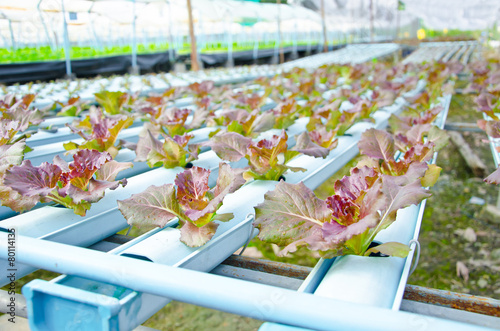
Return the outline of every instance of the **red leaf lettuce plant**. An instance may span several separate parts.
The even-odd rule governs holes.
[[[133,122],[133,118],[125,115],[105,116],[100,108],[92,107],[89,114],[85,119],[78,121],[73,125],[68,125],[71,130],[82,137],[86,141],[82,144],[78,144],[73,142],[64,143],[63,145],[66,150],[72,150],[76,149],[80,150],[89,149],[93,149],[102,152],[107,152],[114,158],[118,153],[119,147],[115,146],[116,139],[121,130],[130,126]]]
[[[296,251],[299,246],[305,246],[314,251],[318,251],[322,257],[329,258],[341,255],[369,255],[372,251],[394,256],[405,257],[409,251],[408,246],[394,242],[385,243],[370,249],[369,246],[377,234],[395,221],[397,210],[418,203],[429,195],[428,191],[422,188],[419,177],[422,175],[420,170],[412,169],[405,175],[396,177],[379,174],[367,167],[351,169],[351,175],[335,182],[335,194],[324,200],[317,198],[312,191],[302,183],[294,184],[279,182],[274,191],[268,192],[265,196],[265,201],[256,207],[256,216],[255,225],[259,230],[259,238],[264,241],[276,244],[282,248],[278,255],[282,256],[290,252]]]
[[[432,129],[428,125],[417,127],[406,136],[400,134],[395,138],[385,131],[370,129],[363,134],[359,144],[360,152],[368,157],[351,170],[351,175],[337,181],[334,185],[334,194],[325,200],[318,199],[311,190],[301,183],[295,185],[280,182],[275,190],[266,194],[264,202],[256,207],[256,227],[260,229],[259,238],[264,241],[276,244],[282,248],[280,255],[295,251],[300,246],[305,246],[320,253],[324,257],[329,258],[341,255],[367,255],[378,252],[392,256],[405,257],[409,251],[409,246],[395,242],[388,242],[375,247],[369,248],[376,235],[395,221],[398,210],[419,203],[431,194],[422,187],[434,185],[439,175],[440,168],[426,163],[432,156],[436,146],[442,146],[444,138],[442,132],[430,133]],[[397,158],[397,148],[401,148],[403,155]]]
[[[213,221],[228,221],[233,218],[233,214],[216,214],[226,195],[235,191],[244,184],[244,180],[240,173],[231,169],[229,165],[220,162],[219,173],[216,186],[210,190],[208,185],[210,170],[198,167],[194,167],[179,174],[175,180],[175,184],[167,184],[160,186],[151,186],[142,193],[134,194],[128,199],[118,201],[119,209],[130,225],[151,225],[163,227],[171,220],[178,218],[180,225],[180,241],[191,247],[202,246],[213,237],[219,224]]]
[[[133,163],[122,163],[113,161],[109,153],[86,149],[78,151],[73,157],[73,161],[69,164],[58,156],[54,157],[53,164],[45,162],[35,168],[29,160],[25,160],[21,165],[12,167],[6,171],[4,178],[4,184],[24,197],[31,198],[32,207],[38,202],[53,202],[72,209],[76,215],[84,216],[92,204],[103,198],[106,189],[116,189],[119,185],[126,186],[126,179],[114,180],[120,171],[131,167]]]
[[[278,180],[288,170],[295,171],[305,171],[305,169],[296,167],[291,167],[287,165],[290,160],[301,153],[312,156],[325,158],[330,150],[317,145],[312,142],[307,134],[303,134],[298,136],[296,144],[292,150],[288,150],[287,145],[287,141],[288,137],[284,129],[280,135],[273,135],[271,139],[265,139],[255,142],[248,138],[233,132],[221,133],[214,136],[211,140],[206,143],[221,159],[233,162],[236,162],[244,158],[248,159],[249,168],[244,174],[245,179]]]
[[[134,161],[141,162],[147,162],[150,167],[155,167],[162,166],[166,168],[173,168],[179,166],[184,167],[190,162],[197,159],[200,148],[199,144],[192,144],[188,145],[189,141],[194,136],[190,135],[174,136],[173,138],[165,134],[161,134],[163,141],[157,139],[153,133],[148,130],[145,136],[141,136],[137,144],[126,144],[127,148],[134,149],[136,153],[136,157]]]

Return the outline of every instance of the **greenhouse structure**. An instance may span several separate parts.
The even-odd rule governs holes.
[[[0,0],[0,330],[499,330],[500,325],[500,0]]]

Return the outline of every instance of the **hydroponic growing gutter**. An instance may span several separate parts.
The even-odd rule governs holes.
[[[487,330],[487,329],[435,318],[380,308],[354,304],[315,296],[309,294],[193,271],[95,251],[27,237],[21,235],[16,238],[18,262],[61,273],[71,273],[89,279],[112,283],[141,292],[145,292],[172,299],[245,316],[312,329],[381,330],[414,330],[418,322],[423,322],[432,329],[451,330]],[[3,232],[0,235],[0,258],[8,259],[7,233]],[[96,296],[101,302],[112,304],[118,301],[108,297]],[[46,282],[38,280],[33,282],[32,289]],[[29,313],[33,313],[32,307],[28,307]],[[42,298],[34,296],[35,300]]]
[[[121,230],[127,226],[126,222],[118,210],[115,201],[128,198],[131,194],[143,191],[150,185],[159,185],[174,182],[175,176],[185,169],[178,167],[171,169],[160,168],[152,169],[144,162],[135,162],[136,168],[129,169],[128,174],[141,173],[133,177],[129,177],[127,186],[114,191],[107,192],[105,197],[98,203],[94,204],[85,217],[76,216],[70,209],[47,206],[1,221],[0,228],[7,229],[13,227],[21,234],[44,239],[84,246],[88,246],[109,236]],[[211,170],[210,186],[214,186],[218,173],[219,162],[223,162],[212,150],[200,154],[198,160],[192,161],[193,165]],[[306,121],[302,120],[289,127],[289,145],[293,146],[295,142],[294,135],[305,130]],[[204,128],[191,132],[202,141],[208,139],[208,133],[214,128]],[[135,154],[131,151],[125,150],[117,157],[117,161],[126,162],[132,161]],[[9,215],[10,208],[2,206],[0,210],[0,215]],[[276,129],[269,132],[264,132],[258,139],[276,132]],[[243,162],[233,163],[241,168],[247,165]],[[32,268],[26,268],[21,274],[26,274],[32,271]],[[1,279],[0,284],[4,285],[5,280]],[[7,261],[0,261],[1,266]]]
[[[349,63],[353,64],[366,62],[376,58],[381,58],[393,54],[399,50],[400,46],[398,44],[386,43],[381,44],[357,44],[349,45],[342,49],[328,53],[323,53],[292,61],[282,64],[281,67],[284,71],[288,71],[296,67],[306,68],[310,69],[319,67],[326,64],[335,63],[343,64],[344,63]]]
[[[418,49],[416,50],[402,61],[404,63],[418,63],[434,61],[439,61],[446,62],[454,60],[459,61],[465,64],[471,61],[473,53],[479,48],[479,43],[476,41],[460,41],[458,42],[430,42],[420,43]]]
[[[417,246],[413,245],[407,258],[387,257],[367,257],[351,255],[342,256],[327,260],[321,259],[299,289],[301,291],[342,301],[385,308],[398,311],[402,302],[406,284],[409,276],[413,260]],[[411,206],[397,212],[397,220],[389,227],[380,232],[374,239],[378,242],[398,242],[409,244],[413,241],[417,241],[426,203],[425,199],[417,206]],[[451,94],[440,99],[443,110],[435,121],[435,125],[443,130],[451,100]],[[282,326],[276,325],[264,325],[261,330],[281,330]],[[430,162],[434,163],[437,157],[436,152]]]
[[[95,203],[84,218],[74,215],[72,211],[64,208],[46,207],[1,221],[0,226],[5,229],[12,227],[19,227],[20,234],[79,245],[87,246],[103,239],[121,230],[126,227],[126,223],[117,209],[115,201],[126,198],[132,193],[141,192],[150,185],[173,182],[176,174],[180,172],[183,168],[149,170],[144,163],[141,167],[148,172],[129,178],[127,186],[108,193],[99,203]],[[352,135],[339,137],[339,145],[324,160],[304,155],[296,158],[290,162],[290,166],[299,166],[309,170],[304,173],[294,173],[286,175],[288,181],[297,183],[302,180],[310,182],[309,187],[315,187],[334,173],[358,153],[357,144],[363,131],[372,127],[383,128],[387,125],[387,121],[392,113],[398,113],[402,108],[402,103],[400,98],[394,106],[383,108],[372,115],[376,123],[357,123],[346,132]],[[199,160],[193,161],[194,165],[211,169],[215,176],[220,160],[213,151],[200,154]],[[307,120],[301,119],[289,128],[289,143],[292,147],[295,142],[294,135],[304,131]],[[261,134],[260,138],[276,133],[276,129]],[[100,222],[106,226],[98,232],[94,230]],[[206,129],[202,129],[204,138],[208,134]],[[131,158],[133,153],[124,150]],[[88,235],[83,236],[82,233],[88,233]]]
[[[495,165],[497,169],[500,165],[500,152],[496,150],[498,149],[496,148],[500,146],[500,138],[493,138],[490,136],[488,136],[488,139],[492,155]],[[493,120],[489,117],[489,116],[484,113],[483,114],[483,119],[487,121]]]
[[[314,188],[338,170],[347,162],[358,153],[357,144],[363,131],[371,127],[382,128],[386,126],[389,116],[401,110],[401,104],[389,107],[384,110],[380,110],[373,115],[376,124],[368,123],[358,123],[351,128],[349,132],[352,136],[339,137],[339,146],[330,153],[326,160],[318,159],[306,156],[300,156],[289,165],[299,165],[308,169],[308,172],[287,175],[287,181],[294,183],[304,181],[308,187]],[[89,212],[89,217],[93,222],[80,221],[79,223],[85,224],[85,230],[81,230],[69,220],[64,220],[68,223],[66,227],[50,222],[54,230],[46,234],[42,234],[42,238],[66,242],[78,241],[82,244],[89,245],[91,241],[96,242],[114,233],[111,229],[107,234],[99,233],[97,238],[89,239],[83,243],[83,234],[89,232],[93,234],[100,218],[108,225],[109,220],[116,220],[116,216],[111,216],[110,212],[118,216],[118,223],[115,227],[125,227],[126,223],[115,208],[109,211],[102,212],[110,208],[104,206],[104,202],[99,202]],[[247,213],[253,211],[253,206],[262,200],[264,193],[272,189],[277,182],[261,182],[257,181],[245,186],[241,192],[237,191],[233,202],[225,202],[225,206],[235,213],[246,213],[238,216],[239,220],[243,220]],[[37,223],[54,219],[62,220],[72,212],[51,207],[55,213],[63,213],[58,217],[43,215],[37,220],[27,216],[23,229],[19,228],[21,218],[27,214],[2,222],[2,226],[6,228],[18,226],[17,232],[21,235],[26,231],[40,230],[40,226],[34,227],[31,222]],[[223,250],[215,264],[208,265],[204,270],[209,271],[238,248],[242,246],[248,237],[249,229],[244,231],[247,235],[242,237],[237,231],[238,227],[230,230],[235,234],[227,235],[226,238],[238,238],[235,244],[229,245],[227,239],[224,240]],[[127,190],[128,186],[121,191],[111,192],[103,200],[114,201],[124,195]],[[179,257],[183,250],[178,247],[178,241],[175,248],[169,255]],[[138,182],[142,185],[147,185],[144,180],[134,178],[130,178],[130,185],[134,185]],[[250,196],[260,200],[253,203],[247,201]],[[214,254],[210,249],[204,247],[204,254]],[[193,259],[193,255],[188,255],[192,257],[185,256],[186,262]],[[159,305],[150,314],[154,313],[164,305]],[[130,191],[136,192],[141,190],[131,187]],[[234,225],[230,223],[222,224],[220,227]],[[41,235],[32,232],[28,235],[35,236]],[[156,171],[166,172],[166,169],[157,169]],[[173,178],[164,180],[172,182]],[[202,260],[209,260],[205,256]],[[211,247],[210,242],[206,247]],[[174,231],[170,229],[161,232],[168,231]],[[158,184],[156,179],[153,183]],[[97,205],[102,207],[96,209]],[[153,179],[159,176],[152,176]],[[243,206],[239,205],[243,202]]]
[[[80,79],[69,83],[64,82],[28,84],[17,86],[10,86],[6,88],[7,92],[16,95],[23,95],[29,93],[33,93],[37,94],[37,98],[32,105],[38,108],[43,108],[51,105],[57,100],[65,104],[71,96],[79,95],[83,101],[95,102],[94,94],[103,90],[128,92],[133,94],[139,92],[143,94],[158,92],[163,92],[166,88],[185,86],[195,82],[200,82],[204,80],[213,80],[217,85],[241,83],[247,81],[263,76],[271,77],[277,73],[277,66],[261,65],[259,66],[243,67],[227,69],[215,69],[207,71],[194,72],[183,73],[175,75],[169,73],[163,74],[150,74],[139,76],[135,76],[93,79]]]
[[[63,82],[48,84],[29,84],[7,87],[7,92],[17,95],[23,95],[29,93],[34,93],[38,95],[33,104],[34,107],[41,108],[52,105],[56,100],[66,104],[70,96],[79,95],[83,101],[95,102],[94,94],[105,89],[109,91],[119,91],[131,93],[141,92],[143,94],[161,92],[170,87],[185,86],[195,82],[200,82],[204,80],[213,80],[217,85],[241,83],[263,76],[271,77],[282,72],[290,70],[295,67],[303,67],[312,68],[331,63],[362,63],[378,57],[386,56],[394,53],[400,48],[397,44],[359,44],[351,45],[336,51],[320,54],[293,61],[277,66],[264,65],[226,69],[214,69],[206,71],[192,72],[174,75],[169,73],[161,75],[148,74],[140,76],[136,76],[93,79],[80,79],[71,83]],[[130,80],[128,88],[123,85]]]
[[[371,127],[381,128],[385,127],[390,114],[398,111],[401,105],[396,104],[395,106],[386,108],[375,113],[373,116],[376,121],[375,125],[367,123],[359,123],[354,126],[348,131],[352,136],[339,137],[339,146],[324,160],[303,156],[296,159],[290,165],[305,167],[309,170],[302,174],[294,174],[286,175],[288,181],[292,183],[304,180],[308,187],[314,188],[335,172],[353,157],[357,152],[357,143],[362,132]],[[239,247],[244,243],[250,234],[250,230],[243,225],[248,226],[249,221],[242,212],[247,210],[242,207],[253,209],[253,205],[238,207],[248,196],[254,196],[255,199],[262,199],[265,192],[272,189],[276,183],[260,182],[262,183],[255,182],[242,188],[250,191],[240,191],[244,193],[235,194],[236,197],[234,202],[227,202],[227,208],[235,209],[241,212],[236,221],[232,223],[221,224],[220,230],[227,224],[228,229],[219,233],[220,238],[225,238],[218,241],[214,240],[214,246],[210,245],[199,251],[199,253],[188,251],[189,254],[182,256],[182,251],[177,255],[177,249],[173,249],[166,255],[172,255],[172,260],[176,255],[175,263],[185,263],[186,267],[192,261],[209,261],[213,264],[216,257],[212,257],[214,260],[207,259],[206,256],[211,256],[213,253],[209,247],[217,247],[222,250],[216,254],[218,259],[227,257],[235,250],[233,245]],[[71,233],[78,240],[83,240],[82,235],[87,232],[93,232],[103,224],[115,219],[117,217],[107,217],[106,213],[109,208],[103,205],[102,209],[95,212],[96,217],[103,217],[101,223],[88,224],[87,230],[82,231],[73,226],[70,219],[67,226],[54,225],[53,229],[42,236],[48,238],[52,235],[51,241],[56,237],[63,242],[70,237],[65,237],[65,232]],[[140,239],[144,243],[150,236],[153,241],[159,237],[155,234],[166,234],[175,236],[175,229],[168,228],[164,230],[157,230]],[[55,211],[54,217],[49,217],[57,220],[66,216]],[[239,238],[229,246],[228,238]],[[36,230],[37,226],[25,226],[30,230]],[[19,222],[11,222],[12,227],[19,225]],[[208,271],[212,266],[207,264],[204,268]],[[121,219],[122,227],[126,226],[125,220]],[[114,213],[121,218],[115,206]],[[23,231],[18,231],[19,236],[24,236]],[[99,204],[95,204],[89,212],[89,217],[91,211]],[[176,247],[181,244],[177,242],[171,247]],[[99,295],[94,295],[93,298],[100,299]],[[113,198],[109,199],[110,202],[119,198]],[[212,161],[214,163],[219,160],[214,158]],[[8,223],[3,223],[8,221],[1,222],[7,227]],[[106,237],[100,233],[101,239]],[[111,235],[116,232],[109,231]],[[172,178],[167,182],[173,182]],[[153,183],[158,184],[157,179]],[[148,184],[141,182],[143,186]],[[148,259],[154,260],[157,258],[149,258]],[[42,221],[49,221],[47,218]],[[156,169],[164,171],[166,169]],[[246,234],[241,237],[241,233]],[[136,252],[132,253],[137,256]],[[209,155],[204,153],[201,155]],[[137,182],[141,181],[137,178]],[[140,190],[133,190],[136,192]]]

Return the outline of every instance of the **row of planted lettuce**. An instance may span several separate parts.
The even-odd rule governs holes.
[[[160,92],[170,87],[179,86],[186,86],[195,82],[200,82],[206,80],[213,80],[217,85],[238,82],[242,82],[262,76],[272,76],[278,72],[278,66],[266,65],[248,66],[227,69],[214,69],[197,72],[173,73],[162,73],[139,75],[124,75],[108,77],[97,77],[93,79],[58,80],[49,83],[39,82],[33,82],[26,84],[16,84],[8,86],[1,86],[3,94],[12,94],[18,97],[28,94],[35,94],[37,97],[35,101],[35,107],[42,109],[53,106],[60,110],[60,105],[54,105],[54,101],[65,103],[72,99],[78,98],[87,101],[95,102],[98,93],[114,92],[119,91],[134,94],[141,94],[155,92]],[[70,116],[75,114],[64,113]]]
[[[463,93],[478,94],[474,99],[476,106],[476,110],[483,113],[483,119],[477,121],[477,125],[487,134],[496,168],[500,165],[499,147],[500,129],[500,58],[498,53],[491,53],[486,59],[476,62],[469,66],[468,74],[470,78],[470,83],[464,88]],[[498,169],[485,179],[486,182],[500,184],[500,169]]]
[[[6,96],[3,101],[3,146],[6,162],[3,179],[4,191],[9,193],[2,204],[22,213],[40,202],[52,201],[73,209],[81,215],[103,196],[106,188],[115,188],[120,184],[114,180],[119,171],[132,167],[132,163],[118,162],[120,152],[134,151],[135,155],[129,161],[146,163],[151,167],[163,166],[167,168],[184,167],[197,158],[201,150],[209,148],[223,161],[236,162],[245,158],[249,168],[240,174],[247,180],[279,180],[286,171],[303,171],[303,169],[287,166],[288,162],[300,153],[325,158],[338,142],[337,136],[343,136],[354,123],[375,121],[369,116],[382,107],[389,106],[401,95],[414,89],[420,78],[417,74],[420,67],[415,65],[397,66],[388,68],[383,65],[325,66],[311,73],[301,69],[269,79],[259,79],[235,90],[227,86],[215,87],[213,82],[194,83],[186,88],[172,88],[159,95],[140,97],[121,92],[106,93],[105,98],[97,97],[103,107],[90,107],[88,114],[68,125],[72,132],[80,136],[81,140],[61,143],[52,163],[41,163],[33,167],[29,155],[37,149],[29,151],[29,125],[41,125],[44,113],[29,107],[35,95],[28,95],[19,100]],[[418,105],[426,109],[440,93],[443,80],[449,72],[439,73],[440,68],[428,67],[425,75],[436,80],[432,97],[424,90],[408,100],[415,101],[413,113],[419,115]],[[136,122],[142,125],[135,143],[118,139],[119,134]],[[174,100],[189,95],[194,98],[196,109],[169,107]],[[306,131],[288,140],[287,128],[305,124]],[[404,144],[397,144],[404,152],[426,135],[426,131]],[[86,107],[85,103],[71,100],[62,111],[70,107],[77,113]],[[209,132],[210,139],[205,142],[189,143],[200,131]],[[434,109],[427,122],[437,116],[439,108]],[[377,142],[379,138],[365,134],[366,139]],[[407,127],[394,132],[403,134]],[[403,174],[390,170],[388,174]],[[25,152],[28,157],[21,165]]]
[[[272,76],[283,71],[288,71],[295,67],[314,68],[326,63],[361,63],[374,58],[385,56],[398,50],[397,44],[359,44],[357,45],[350,45],[337,51],[325,54],[320,54],[297,60],[288,62],[282,65],[271,65],[245,66],[228,69],[224,68],[213,69],[195,72],[173,73],[161,73],[138,75],[124,75],[108,77],[98,77],[91,79],[58,80],[49,83],[39,82],[33,82],[25,84],[17,84],[1,87],[3,94],[13,94],[20,97],[26,94],[37,94],[34,107],[43,108],[51,105],[56,101],[67,103],[70,99],[78,97],[82,100],[96,102],[96,93],[121,91],[131,94],[145,94],[153,92],[161,92],[169,87],[186,86],[195,82],[201,82],[205,80],[212,80],[216,85],[240,83],[263,76]]]
[[[108,92],[95,97],[100,106],[89,106],[77,98],[61,105],[63,114],[71,108],[72,115],[79,115],[68,127],[78,140],[63,135],[49,145],[30,146],[30,142],[39,134],[28,131],[43,126],[44,112],[30,107],[34,95],[17,98],[7,95],[2,102],[2,167],[1,204],[23,214],[1,221],[6,228],[49,218],[65,218],[66,226],[111,210],[116,225],[102,224],[105,231],[92,240],[81,240],[77,245],[90,245],[126,227],[127,223],[138,226],[177,227],[181,243],[190,247],[206,245],[223,229],[236,227],[243,217],[227,211],[230,197],[246,190],[255,197],[240,195],[255,211],[255,223],[259,238],[282,247],[281,255],[305,246],[328,258],[340,255],[369,255],[377,252],[403,258],[410,252],[407,242],[387,241],[373,247],[372,243],[379,233],[396,221],[398,210],[417,204],[429,196],[428,187],[433,185],[439,175],[439,167],[429,162],[447,140],[444,132],[432,124],[439,116],[445,121],[446,100],[440,97],[453,91],[453,77],[464,68],[458,63],[399,64],[394,66],[372,64],[322,66],[314,70],[296,69],[271,77],[263,77],[239,86],[217,85],[210,81],[167,89],[161,94],[142,96],[120,92]],[[358,150],[364,157],[347,176],[335,183],[335,194],[324,200],[316,198],[312,190],[357,154]],[[175,99],[192,97],[192,106],[181,109],[174,106]],[[27,225],[20,235],[43,237],[55,229],[40,234]],[[23,213],[37,207],[36,215],[31,212]],[[390,132],[382,130],[389,123]],[[240,246],[246,238],[237,241]]]
[[[0,48],[0,63],[4,64],[17,63],[24,63],[50,61],[65,61],[65,50],[61,48],[55,50],[49,46],[41,46],[39,47],[25,47],[13,49]],[[132,55],[132,46],[128,45],[106,46],[101,48],[88,46],[72,46],[70,50],[70,58],[74,60],[113,56],[128,55]],[[269,41],[247,42],[233,42],[232,49],[233,52],[246,51],[252,51],[256,48],[262,50],[273,50],[276,46],[276,41],[270,39]],[[141,43],[137,45],[137,54],[144,54],[164,53],[172,50],[168,43],[160,44],[143,44]],[[228,51],[229,43],[213,42],[203,44],[199,52],[208,54],[217,53],[224,53]],[[317,49],[318,45],[318,41],[309,42],[305,41],[300,41],[296,43],[292,42],[283,42],[282,47],[308,46],[308,51],[312,48]],[[188,43],[184,43],[175,51],[178,56],[189,55],[191,51],[191,45]],[[338,44],[342,41],[337,41],[334,45]]]

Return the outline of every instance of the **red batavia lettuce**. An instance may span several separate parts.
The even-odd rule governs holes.
[[[217,214],[225,196],[235,191],[245,183],[241,173],[233,170],[226,163],[219,163],[219,175],[216,186],[210,190],[208,183],[210,170],[198,167],[194,167],[181,173],[176,177],[175,184],[167,184],[160,186],[151,186],[142,193],[134,194],[131,198],[117,201],[120,211],[130,224],[139,226],[144,225],[165,226],[171,219],[178,218],[180,225],[180,241],[191,247],[197,247],[203,245],[211,239],[215,233],[218,226],[214,221],[228,221],[233,218],[233,214]]]
[[[106,152],[102,153],[95,150],[80,150],[73,157],[74,161],[69,164],[56,155],[52,164],[45,162],[35,168],[28,159],[19,166],[14,166],[7,170],[4,177],[4,184],[24,197],[32,198],[34,202],[54,202],[74,210],[75,214],[84,216],[92,204],[103,198],[106,189],[116,189],[119,185],[126,186],[126,179],[115,181],[116,175],[122,170],[132,167],[132,163],[121,163],[112,160],[110,154]]]
[[[280,255],[295,251],[300,246],[306,246],[312,250],[319,251],[322,256],[328,258],[335,256],[352,254],[357,255],[368,255],[375,250],[368,247],[377,234],[395,221],[397,210],[418,203],[429,195],[428,191],[422,188],[418,176],[410,172],[406,175],[396,177],[378,174],[372,168],[353,168],[351,175],[335,182],[335,194],[325,200],[318,199],[312,191],[303,184],[289,184],[282,181],[276,186],[275,190],[266,194],[264,202],[256,207],[256,227],[260,230],[259,238],[264,241],[276,244],[282,248]],[[385,254],[402,257],[406,256],[409,250],[408,246],[398,243],[393,242],[380,245],[376,250]]]

